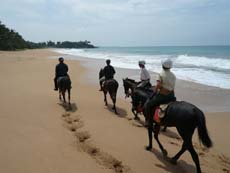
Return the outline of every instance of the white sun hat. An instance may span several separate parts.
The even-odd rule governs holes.
[[[166,60],[162,60],[162,66],[169,69],[173,67],[172,66],[173,63],[171,59],[164,59]]]

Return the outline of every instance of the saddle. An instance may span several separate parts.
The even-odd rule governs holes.
[[[167,109],[168,107],[172,102],[165,104],[161,104],[160,106],[156,107],[153,117],[153,118],[156,123],[160,123],[163,118],[165,118]]]

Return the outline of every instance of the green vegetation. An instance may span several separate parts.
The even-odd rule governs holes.
[[[27,42],[23,39],[21,35],[18,34],[18,33],[11,29],[8,29],[5,25],[0,22],[0,50],[9,50],[24,49],[28,47]]]
[[[25,41],[21,35],[13,30],[8,28],[3,24],[2,24],[0,20],[0,50],[14,50],[27,49],[46,48],[97,48],[93,45],[89,43],[91,42],[86,40],[87,41],[71,42],[70,41],[58,42],[56,43],[51,41],[36,43],[28,41]]]

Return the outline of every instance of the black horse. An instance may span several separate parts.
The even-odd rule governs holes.
[[[127,78],[123,80],[124,91],[126,96],[127,97],[131,96],[132,102],[132,113],[133,113],[135,117],[134,119],[139,119],[138,115],[139,113],[143,113],[143,108],[146,101],[151,98],[154,94],[152,90],[141,88],[140,88],[136,86],[140,83],[132,79]]]
[[[115,112],[117,115],[116,104],[116,97],[119,84],[118,83],[115,79],[108,79],[110,80],[106,80],[102,83],[104,84],[101,84],[103,93],[104,93],[104,101],[106,106],[108,105],[107,98],[106,96],[107,94],[108,91],[113,102],[113,108],[112,108]],[[99,73],[99,78],[100,80],[103,76],[104,78],[104,71],[102,68]]]
[[[70,106],[70,96],[71,92],[70,94],[71,86],[71,81],[69,77],[70,76],[61,76],[63,77],[59,77],[57,80],[58,87],[59,93],[59,98],[61,101],[63,96],[63,100],[65,104],[66,101],[65,96],[65,92],[68,91],[68,102]]]
[[[203,113],[200,109],[193,105],[189,103],[182,101],[180,102],[176,101],[169,105],[166,111],[166,116],[162,119],[160,123],[155,123],[154,129],[153,126],[153,115],[149,116],[149,124],[148,128],[149,144],[146,148],[147,150],[151,150],[152,148],[152,132],[154,132],[154,137],[158,144],[164,156],[166,156],[167,152],[163,147],[160,142],[158,138],[159,130],[160,130],[160,126],[164,125],[168,126],[175,127],[182,138],[183,142],[181,150],[173,157],[170,160],[171,163],[176,164],[177,161],[182,154],[187,150],[189,151],[196,166],[197,173],[201,173],[201,170],[198,156],[196,152],[193,147],[192,140],[192,136],[196,127],[198,128],[198,132],[199,138],[203,144],[204,146],[208,147],[208,148],[212,146],[212,142],[208,134],[207,128],[206,125],[205,117]]]

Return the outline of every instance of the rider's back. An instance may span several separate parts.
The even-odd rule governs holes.
[[[56,65],[56,76],[67,76],[68,68],[68,66],[64,63],[60,63]]]
[[[114,68],[110,65],[108,65],[104,67],[104,73],[106,80],[109,79],[113,79],[115,72]]]

